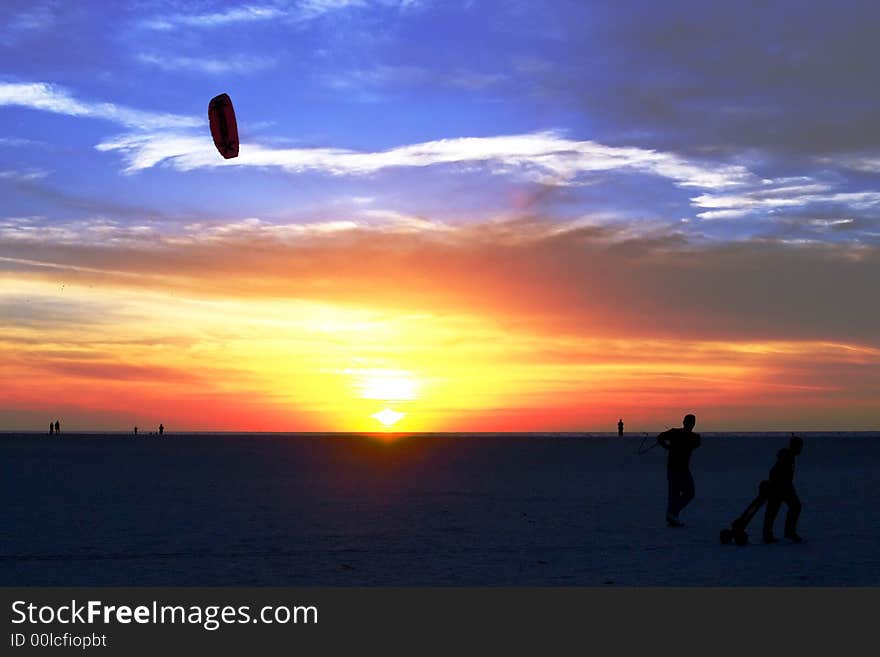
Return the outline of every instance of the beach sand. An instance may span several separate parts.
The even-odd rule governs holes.
[[[799,529],[807,544],[760,544],[761,511],[749,527],[753,546],[720,546],[717,535],[751,500],[789,434],[738,435],[706,433],[692,463],[698,496],[681,516],[688,526],[676,530],[665,527],[665,453],[659,448],[638,457],[639,436],[416,436],[388,442],[360,436],[250,435],[167,435],[163,438],[102,435],[0,435],[2,506],[0,513],[0,585],[327,585],[782,586],[880,586],[880,434],[815,435],[807,433],[795,480],[804,507]],[[781,536],[785,508],[776,522]]]

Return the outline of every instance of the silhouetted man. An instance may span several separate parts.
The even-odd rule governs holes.
[[[134,428],[134,435],[137,436],[138,432],[138,428],[136,425]]]
[[[49,429],[49,435],[53,435],[54,431],[54,424],[50,422]]]
[[[622,418],[620,418],[618,424],[617,423],[618,431],[618,436],[622,438],[624,431],[624,424]]]
[[[58,434],[60,433],[60,422],[56,420],[55,425],[55,433]]]
[[[804,541],[797,533],[797,523],[802,507],[793,483],[795,464],[795,458],[801,453],[803,446],[803,440],[798,436],[792,436],[787,447],[778,451],[776,463],[771,467],[767,492],[767,507],[765,513],[763,529],[763,542],[768,543],[778,542],[773,533],[773,526],[781,505],[784,501],[787,507],[787,511],[784,528],[784,537],[796,543],[800,543]]]
[[[159,433],[160,437],[164,432],[164,428],[163,424],[160,424],[159,427]]]
[[[700,434],[693,432],[696,420],[694,414],[687,414],[683,420],[683,427],[670,429],[658,435],[657,440],[660,445],[668,451],[667,465],[668,499],[666,518],[668,527],[680,527],[684,526],[679,517],[680,512],[688,505],[695,495],[694,481],[689,467],[692,450],[700,446]]]

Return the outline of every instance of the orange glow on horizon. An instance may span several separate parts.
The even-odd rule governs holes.
[[[2,419],[6,429],[38,429],[59,415],[66,428],[119,430],[163,424],[181,430],[415,432],[432,431],[543,431],[610,430],[621,415],[630,431],[676,421],[683,409],[706,409],[718,424],[765,426],[770,422],[820,421],[846,406],[849,420],[870,422],[874,398],[822,374],[825,365],[880,365],[879,351],[858,345],[795,341],[739,342],[657,339],[595,335],[542,334],[526,329],[514,330],[484,314],[432,314],[309,300],[207,299],[120,287],[58,287],[40,280],[0,279],[0,299],[27,299],[35,310],[33,322],[14,325],[0,336]],[[42,308],[55,314],[44,322]]]

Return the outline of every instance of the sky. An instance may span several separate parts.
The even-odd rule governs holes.
[[[870,2],[640,2],[425,0],[86,1],[4,0],[0,13],[0,429],[41,429],[58,418],[66,430],[154,430],[161,421],[170,430],[329,431],[612,431],[621,417],[629,431],[660,431],[693,411],[702,430],[876,430],[880,421],[880,85],[876,84],[880,6]],[[213,146],[206,117],[209,99],[225,91],[234,103],[241,143],[239,157],[225,161]]]

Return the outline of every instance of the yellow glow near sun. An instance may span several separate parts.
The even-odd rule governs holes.
[[[418,384],[408,371],[400,370],[366,369],[356,372],[359,379],[357,384],[362,398],[389,401],[409,401],[417,398]]]
[[[355,386],[358,390],[360,398],[387,402],[405,403],[418,399],[418,383],[409,371],[403,370],[375,368],[365,368],[357,370],[349,370],[349,374],[354,374],[356,378]],[[382,424],[386,429],[392,427],[405,417],[405,413],[398,412],[387,407],[369,416]]]
[[[390,408],[386,408],[381,411],[376,413],[371,416],[387,427],[393,426],[395,424],[405,416],[405,414],[394,411]]]

